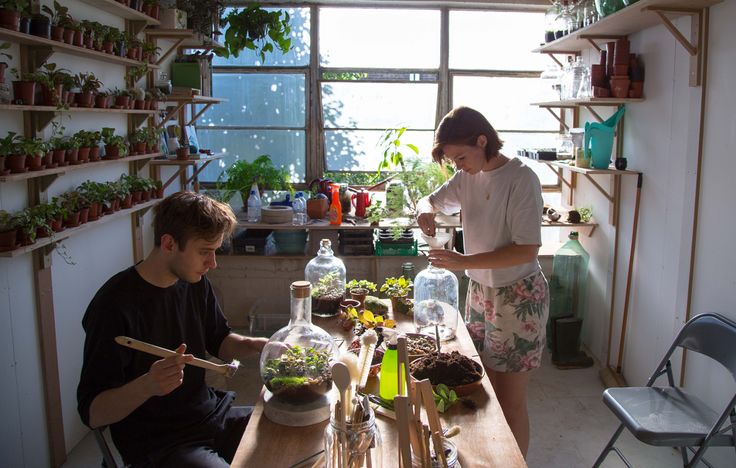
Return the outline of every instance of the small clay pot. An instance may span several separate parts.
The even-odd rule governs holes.
[[[619,158],[615,158],[615,166],[617,170],[622,170],[620,171],[626,170],[627,166],[627,159],[623,157]]]
[[[630,84],[629,97],[632,98],[641,98],[643,95],[643,81],[632,81]]]

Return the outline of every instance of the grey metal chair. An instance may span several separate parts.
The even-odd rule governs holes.
[[[98,428],[93,429],[93,434],[103,456],[103,460],[100,466],[107,468],[120,468],[115,458],[105,437],[104,433],[106,426]]]
[[[684,325],[660,363],[644,387],[609,388],[603,392],[603,401],[622,422],[595,462],[594,467],[599,467],[610,451],[614,451],[628,467],[632,466],[620,450],[613,445],[625,427],[638,439],[648,445],[676,447],[680,449],[684,467],[695,467],[700,461],[711,466],[703,457],[706,449],[712,446],[736,446],[736,322],[718,314],[706,313],[694,317]],[[685,391],[675,385],[671,368],[670,357],[678,347],[710,357],[728,369],[735,381],[730,401],[719,414],[696,396]],[[654,382],[663,374],[667,375],[669,387],[653,387]],[[723,427],[728,418],[731,423]],[[688,450],[694,454],[689,458]]]

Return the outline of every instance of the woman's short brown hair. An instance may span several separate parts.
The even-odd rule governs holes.
[[[475,146],[479,135],[486,135],[487,143],[485,149],[486,161],[497,155],[503,144],[495,130],[488,121],[480,112],[468,107],[461,106],[453,109],[443,117],[435,132],[432,153],[433,160],[441,164],[444,158],[444,146],[448,144],[468,145]]]
[[[188,240],[195,238],[215,241],[224,235],[230,235],[236,224],[236,218],[230,206],[198,193],[183,191],[168,196],[157,205],[154,210],[154,240],[156,248],[161,246],[161,237],[165,234],[171,235],[176,241],[180,250],[184,250]]]

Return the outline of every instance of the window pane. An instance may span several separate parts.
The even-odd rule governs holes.
[[[231,57],[227,59],[214,56],[213,61],[213,66],[308,66],[310,50],[310,8],[263,8],[268,11],[279,10],[285,10],[290,16],[292,49],[284,55],[277,49],[270,53],[266,53],[265,64],[261,62],[260,56],[250,49],[244,49],[237,58]],[[229,13],[231,9],[227,8],[225,14]],[[224,38],[225,29],[221,38]]]
[[[306,141],[305,131],[269,130],[220,130],[201,128],[196,131],[201,147],[212,149],[216,152],[228,153],[226,157],[220,160],[212,162],[199,176],[200,181],[209,182],[215,182],[223,170],[235,161],[241,159],[252,161],[262,154],[268,154],[276,167],[282,166],[288,168],[292,176],[292,181],[301,182],[305,180]]]
[[[415,129],[430,129],[434,127],[437,92],[437,84],[381,83],[367,83],[355,82],[337,83],[322,83],[322,98],[324,128],[349,128],[380,129],[400,127],[404,126]]]
[[[530,52],[544,40],[544,13],[457,11],[450,11],[450,67],[454,69],[528,70],[543,70],[550,60],[545,55]]]
[[[388,68],[437,68],[439,64],[439,46],[440,18],[439,11],[418,10],[345,8],[321,8],[319,12],[320,62],[322,66],[333,67]]]
[[[378,146],[383,131],[339,130],[325,130],[325,155],[327,170],[332,171],[376,171],[383,154],[382,148]],[[433,131],[413,131],[407,130],[401,137],[402,144],[410,143],[418,147],[420,159],[431,161],[431,148],[433,136]],[[413,152],[402,145],[400,149],[405,159],[414,156]]]
[[[258,126],[305,127],[306,117],[305,76],[301,74],[259,74],[213,73],[213,85],[214,95],[227,98],[229,100],[212,106],[198,119],[198,126]]]
[[[548,133],[520,133],[500,132],[499,136],[504,143],[503,147],[501,151],[507,157],[516,157],[518,149],[528,149],[555,148],[557,145],[558,134]],[[558,179],[556,175],[549,166],[534,161],[528,158],[520,158],[523,162],[533,169],[538,176],[542,185],[554,185],[558,183]]]
[[[533,78],[477,77],[473,76],[455,76],[453,80],[453,107],[464,105],[474,108],[483,113],[493,126],[498,130],[543,130],[558,131],[560,124],[545,110],[531,105],[529,103],[554,100],[548,96],[553,92],[548,85],[542,83],[540,79]]]

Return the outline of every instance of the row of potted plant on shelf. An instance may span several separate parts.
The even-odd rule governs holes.
[[[116,135],[114,128],[106,127],[99,131],[81,130],[70,136],[63,136],[63,127],[57,126],[52,137],[47,142],[39,138],[24,137],[13,132],[8,132],[4,138],[0,138],[0,174],[21,173],[98,161],[102,159],[117,159],[128,154],[128,143],[123,135]],[[135,130],[129,137],[131,155],[158,153],[161,131],[150,126]],[[104,144],[104,154],[100,150],[100,143]]]
[[[122,175],[119,180],[108,182],[100,182],[86,181],[76,188],[53,198],[51,202],[39,204],[16,212],[0,211],[0,252],[10,251],[23,246],[33,244],[37,238],[49,237],[68,228],[77,227],[82,224],[97,220],[102,216],[119,210],[132,208],[135,204],[146,202],[153,198],[163,198],[162,182],[133,175]]]
[[[94,21],[74,19],[69,13],[69,9],[55,0],[53,4],[53,9],[46,5],[41,6],[44,14],[30,14],[30,6],[28,0],[0,0],[0,27],[80,47],[125,57],[142,62],[155,63],[157,54],[160,49],[152,42],[140,40],[135,34],[121,31],[117,28]],[[149,8],[153,7],[154,2],[149,2]]]

